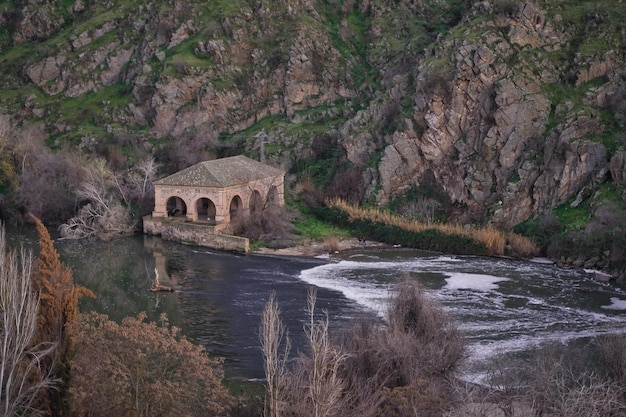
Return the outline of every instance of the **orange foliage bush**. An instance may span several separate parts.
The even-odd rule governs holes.
[[[180,335],[178,328],[168,326],[166,318],[162,315],[162,326],[145,322],[145,313],[140,314],[137,318],[127,317],[119,324],[109,320],[106,315],[92,313],[82,316],[78,329],[78,343],[75,357],[72,362],[72,379],[71,396],[74,415],[95,417],[102,416],[149,417],[172,416],[228,416],[234,400],[221,383],[223,376],[220,361],[209,357],[203,347],[192,343]]]
[[[64,415],[67,404],[66,396],[69,376],[69,358],[73,349],[78,310],[78,299],[82,296],[94,297],[93,293],[85,287],[74,285],[71,269],[61,263],[59,255],[55,248],[48,231],[43,223],[32,214],[31,218],[35,223],[39,238],[40,252],[35,264],[32,275],[32,284],[35,290],[39,295],[39,309],[35,343],[56,345],[54,353],[42,360],[51,371],[52,376],[59,381],[56,389],[48,390],[47,397],[42,401],[47,402],[51,415]]]

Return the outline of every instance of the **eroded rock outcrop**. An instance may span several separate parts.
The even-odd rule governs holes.
[[[383,202],[413,184],[419,184],[425,171],[433,172],[437,180],[453,200],[468,207],[474,221],[489,221],[507,228],[570,200],[600,172],[608,171],[609,151],[599,139],[605,128],[599,115],[591,109],[577,110],[579,104],[570,102],[554,109],[554,100],[545,86],[555,79],[540,69],[553,65],[540,58],[545,52],[558,50],[566,45],[568,38],[551,25],[538,7],[528,2],[519,6],[514,13],[497,15],[493,19],[482,22],[480,29],[467,29],[463,36],[446,41],[417,71],[418,85],[414,100],[418,105],[411,119],[421,121],[423,132],[408,120],[404,125],[404,129],[391,137],[378,168],[378,201]],[[576,84],[607,77],[615,68],[614,53],[609,53],[598,60],[580,65]],[[600,108],[614,100],[616,77],[587,93],[586,102]],[[622,161],[618,155],[613,157],[613,177],[619,180]],[[520,54],[532,57],[533,61],[520,61]],[[356,153],[348,149],[348,155]]]

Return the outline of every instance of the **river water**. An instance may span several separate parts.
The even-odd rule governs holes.
[[[328,311],[331,328],[337,331],[348,328],[355,318],[372,316],[384,319],[386,301],[393,284],[406,277],[420,281],[432,299],[441,304],[458,323],[467,340],[468,356],[463,371],[468,379],[479,380],[485,371],[485,365],[501,354],[521,354],[546,341],[570,341],[583,340],[599,335],[626,331],[626,291],[619,286],[596,282],[590,274],[545,263],[478,257],[445,255],[398,248],[352,251],[325,258],[308,258],[224,253],[165,241],[155,237],[135,236],[103,243],[57,241],[56,246],[64,262],[73,269],[75,281],[93,290],[98,298],[81,300],[81,311],[97,310],[116,320],[145,311],[150,319],[155,320],[163,313],[192,340],[203,345],[213,354],[224,357],[227,376],[234,379],[253,380],[263,378],[262,362],[258,336],[261,312],[270,294],[275,291],[283,320],[287,326],[295,349],[304,346],[302,325],[305,320],[307,291],[311,285],[317,289],[317,308]],[[160,284],[174,287],[176,292],[150,292],[149,288],[158,273]],[[33,244],[34,240],[29,233],[12,233],[12,240]]]

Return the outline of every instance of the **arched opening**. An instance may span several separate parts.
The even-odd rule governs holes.
[[[279,205],[279,197],[278,188],[275,186],[271,186],[271,187],[268,193],[268,205],[274,206]]]
[[[215,225],[216,219],[216,208],[214,203],[210,199],[206,198],[199,198],[196,203],[197,221],[202,222],[208,222]]]
[[[251,215],[253,213],[262,211],[263,207],[263,200],[259,191],[255,190],[254,190],[250,198],[250,205],[249,207]]]
[[[187,212],[187,208],[185,203],[180,197],[174,196],[168,199],[166,203],[166,208],[168,217],[185,217]]]
[[[243,210],[243,206],[242,199],[238,196],[234,196],[231,201],[229,208],[229,209],[230,220],[232,221],[236,219],[241,215]]]

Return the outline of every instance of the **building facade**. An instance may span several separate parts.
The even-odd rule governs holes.
[[[183,218],[188,221],[208,223],[221,229],[240,216],[247,216],[269,205],[284,206],[284,171],[274,168],[241,155],[201,162],[169,176],[154,182],[155,196],[155,204],[152,218],[167,217]]]

